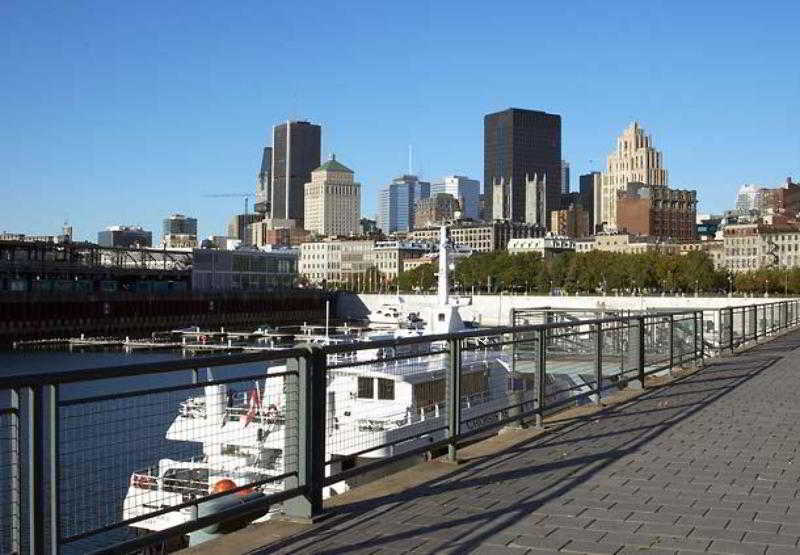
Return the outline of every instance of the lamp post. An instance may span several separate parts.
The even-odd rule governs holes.
[[[553,283],[554,283],[552,279],[550,281],[550,288],[549,295],[552,296],[553,294]]]
[[[696,288],[695,297],[699,297],[699,280],[698,278],[695,282]]]
[[[769,297],[769,278],[765,279],[765,290],[764,297]]]
[[[731,274],[728,275],[729,288],[729,292],[728,296],[731,297],[732,297],[733,289],[733,275]]]

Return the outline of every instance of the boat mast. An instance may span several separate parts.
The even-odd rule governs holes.
[[[448,304],[449,290],[449,278],[448,274],[449,264],[448,266],[447,231],[446,226],[442,225],[440,228],[439,241],[439,260],[438,281],[437,304],[443,306]]]

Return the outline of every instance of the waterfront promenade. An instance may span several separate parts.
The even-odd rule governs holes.
[[[800,461],[798,457],[800,410],[800,332],[793,332],[738,355],[712,360],[705,368],[666,386],[654,388],[635,399],[571,422],[550,424],[550,432],[540,436],[533,429],[511,432],[461,450],[464,464],[424,463],[329,501],[328,517],[312,525],[269,523],[256,525],[188,551],[195,553],[296,553],[317,552],[340,553],[410,552],[417,553],[666,553],[691,552],[775,554],[800,552]]]

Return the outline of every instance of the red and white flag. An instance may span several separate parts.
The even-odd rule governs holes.
[[[247,413],[246,413],[244,425],[246,427],[256,416],[261,406],[261,401],[259,393],[257,389],[249,390],[248,397],[248,404],[249,408]]]

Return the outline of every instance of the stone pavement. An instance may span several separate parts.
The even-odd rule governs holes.
[[[423,484],[397,493],[341,504],[330,519],[249,553],[398,553],[637,553],[732,553],[774,555],[800,552],[800,464],[798,431],[800,380],[800,332],[793,332],[741,355],[714,361],[702,371],[585,420],[574,422],[547,434],[520,442],[500,452],[477,458]]]

